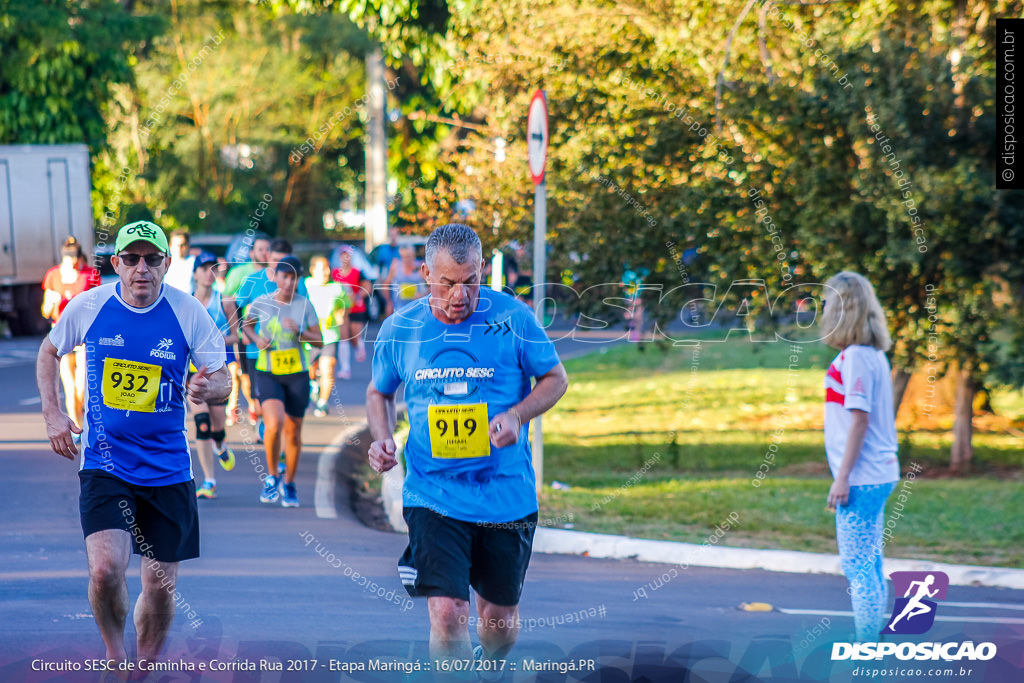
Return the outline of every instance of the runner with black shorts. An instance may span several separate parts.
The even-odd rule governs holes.
[[[519,632],[518,604],[531,553],[538,508],[527,422],[551,408],[567,390],[568,379],[553,346],[529,309],[507,294],[481,289],[482,247],[478,237],[467,225],[449,224],[436,229],[428,239],[423,274],[431,292],[385,320],[374,345],[373,378],[367,389],[368,422],[374,439],[369,450],[369,463],[380,473],[395,467],[395,393],[403,382],[411,429],[404,453],[408,468],[403,491],[404,515],[409,527],[409,546],[399,562],[399,573],[410,595],[428,598],[431,652],[434,657],[466,658],[472,655],[468,629],[470,586],[476,594],[480,644],[476,655],[495,660],[505,659]]]
[[[255,390],[261,402],[265,427],[264,442],[269,472],[275,472],[278,464],[281,437],[283,432],[285,455],[285,468],[282,479],[269,473],[264,480],[260,502],[273,503],[280,499],[283,507],[299,507],[299,501],[294,481],[302,446],[301,435],[302,423],[310,398],[309,359],[303,343],[319,346],[323,344],[318,319],[311,303],[307,298],[296,293],[298,278],[302,271],[301,262],[293,255],[281,259],[274,267],[275,292],[257,298],[249,307],[243,325],[244,334],[259,348],[253,379]]]
[[[198,516],[186,425],[185,393],[193,403],[223,401],[231,391],[225,362],[223,337],[198,299],[161,283],[170,262],[167,239],[161,227],[143,220],[125,226],[118,232],[111,261],[121,281],[94,288],[73,299],[40,348],[37,360],[37,379],[50,446],[57,454],[72,460],[78,454],[71,433],[82,433],[80,510],[89,568],[89,601],[109,659],[125,661],[124,629],[129,607],[126,571],[132,551],[146,558],[141,565],[142,590],[134,609],[138,659],[153,660],[160,654],[174,616],[178,562],[199,556]],[[80,430],[59,407],[56,384],[59,358],[84,342],[86,349],[86,421]],[[185,378],[190,361],[199,369],[186,385]]]

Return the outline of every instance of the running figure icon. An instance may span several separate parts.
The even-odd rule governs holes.
[[[889,625],[890,630],[905,616],[908,621],[915,616],[928,613],[934,610],[933,606],[920,602],[924,598],[928,598],[933,597],[940,591],[936,588],[933,592],[928,589],[934,582],[934,575],[930,574],[922,581],[915,581],[911,583],[903,597],[910,598],[901,613],[896,617],[892,621]],[[915,591],[915,586],[917,591],[915,595],[911,596],[911,592]]]
[[[931,628],[936,617],[938,602],[945,599],[949,583],[948,577],[944,572],[936,571],[921,572],[917,571],[891,573],[893,584],[897,597],[894,604],[890,621],[881,633],[896,634],[923,634]]]

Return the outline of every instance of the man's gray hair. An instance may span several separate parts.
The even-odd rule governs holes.
[[[433,271],[435,256],[439,251],[446,251],[457,264],[464,264],[471,258],[482,258],[482,244],[476,233],[469,227],[463,224],[451,223],[436,228],[430,235],[425,247],[425,259],[428,267]],[[475,251],[475,255],[470,253]]]

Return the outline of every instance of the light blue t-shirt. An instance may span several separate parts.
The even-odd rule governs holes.
[[[197,367],[206,366],[212,373],[225,365],[224,337],[202,304],[191,295],[164,284],[156,301],[146,308],[135,308],[122,301],[119,282],[95,288],[73,298],[48,337],[61,357],[84,343],[86,360],[85,422],[83,426],[81,470],[100,469],[134,485],[163,487],[193,479],[185,407],[185,376],[190,361]]]
[[[496,523],[514,521],[537,511],[538,507],[527,424],[522,427],[517,444],[499,449],[489,446],[489,456],[462,458],[434,457],[431,444],[430,407],[485,403],[488,421],[521,401],[531,390],[531,379],[548,373],[560,362],[554,347],[528,307],[507,294],[481,288],[476,310],[465,322],[449,325],[439,322],[429,309],[429,296],[416,301],[388,318],[383,324],[374,346],[373,383],[379,392],[390,395],[404,382],[411,429],[404,453],[408,468],[403,493],[404,507],[426,507],[445,516],[465,521]],[[486,433],[488,424],[474,426]]]

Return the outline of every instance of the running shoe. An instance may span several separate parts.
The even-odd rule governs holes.
[[[235,466],[236,461],[235,456],[232,450],[228,448],[222,448],[224,449],[216,453],[218,461],[225,471],[231,471]]]
[[[226,412],[225,426],[231,426],[241,423],[241,411],[236,405],[236,407]]]
[[[200,488],[197,489],[196,494],[197,498],[213,499],[216,498],[216,485],[208,481],[204,481]]]
[[[310,380],[310,401],[318,401],[319,397],[320,387],[318,380]]]
[[[256,426],[259,419],[259,416],[253,406],[249,406],[248,411],[248,416],[249,422],[251,426]]]
[[[313,414],[317,417],[325,417],[328,415],[328,411],[326,402],[322,401],[318,401]]]
[[[366,351],[364,347],[359,347],[356,352],[355,357],[355,361],[360,363],[365,361],[367,356]]]
[[[481,645],[474,646],[473,657],[475,662],[476,680],[480,683],[502,683],[507,680],[506,672],[497,667],[497,662],[485,661],[484,656],[483,649]]]
[[[260,496],[260,502],[265,503],[274,503],[278,501],[280,497],[278,482],[277,478],[273,476],[269,476],[264,480],[264,484],[262,492]]]
[[[282,507],[299,507],[299,500],[297,494],[295,483],[284,483],[281,501]]]
[[[336,377],[340,379],[346,380],[351,379],[351,372],[349,368],[345,368],[340,370],[336,373]]]

